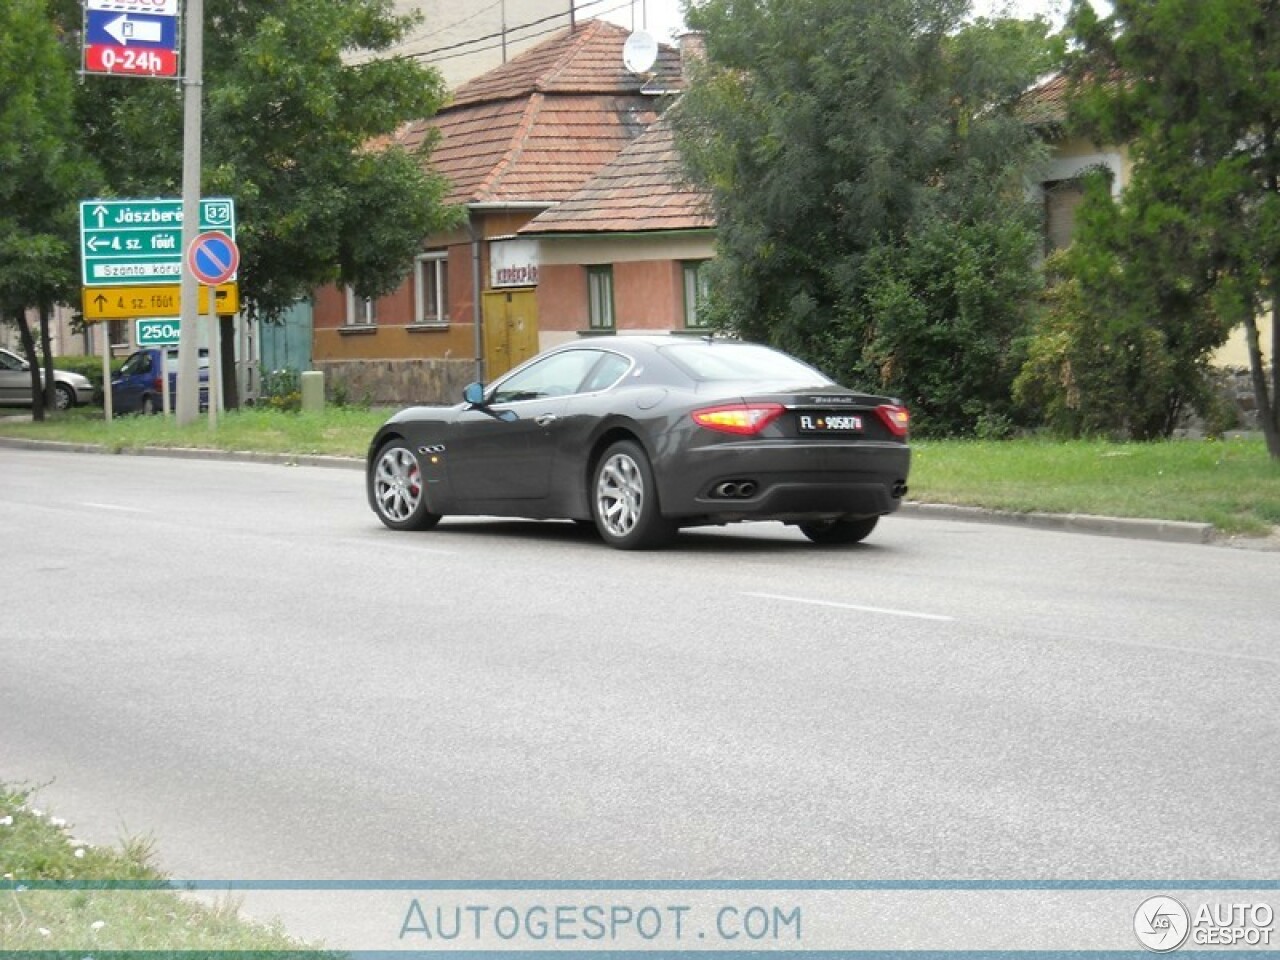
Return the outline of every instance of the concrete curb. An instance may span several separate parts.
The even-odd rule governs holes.
[[[1106,536],[1180,543],[1206,544],[1212,542],[1216,532],[1213,524],[1207,523],[1134,518],[1122,518],[1080,514],[1022,513],[956,505],[908,502],[899,511],[900,515],[931,517],[940,519],[1020,525],[1038,529],[1083,533]]]
[[[98,444],[35,440],[24,438],[0,437],[0,447],[128,456],[162,457],[182,459],[261,463],[289,466],[308,466],[364,469],[364,460],[356,458],[330,455],[281,453],[250,451],[228,451],[206,448],[180,448],[152,447],[115,449]]]
[[[1280,549],[1270,544],[1274,538],[1258,538],[1258,543],[1245,543],[1243,538],[1219,539],[1213,524],[1136,518],[1122,518],[1079,514],[1023,513],[975,507],[909,501],[903,504],[899,515],[972,522],[1027,526],[1031,528],[1187,544],[1223,543],[1260,549]],[[156,447],[116,450],[101,445],[0,437],[0,447],[53,450],[68,452],[162,457],[362,470],[365,462],[359,458],[314,454],[291,454],[247,451],[226,451],[203,448],[170,448]]]

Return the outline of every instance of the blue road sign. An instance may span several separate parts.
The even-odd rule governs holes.
[[[194,276],[202,283],[213,286],[227,282],[235,277],[239,261],[239,252],[234,240],[226,234],[216,231],[199,234],[192,243],[188,253],[188,264]]]
[[[177,17],[132,13],[122,13],[99,10],[87,10],[85,43],[92,45],[107,45],[125,48],[155,48],[173,50],[178,48]]]

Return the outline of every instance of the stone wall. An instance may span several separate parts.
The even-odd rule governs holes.
[[[1260,429],[1256,400],[1249,367],[1224,367],[1214,371],[1214,385],[1217,393],[1229,412],[1229,417],[1234,415],[1236,422],[1227,425],[1238,429],[1253,430]]]
[[[404,406],[420,404],[439,404],[450,405],[460,402],[464,386],[476,378],[474,360],[413,359],[409,360],[363,360],[317,361],[313,367],[325,374],[325,398],[331,402],[364,404],[382,406]]]

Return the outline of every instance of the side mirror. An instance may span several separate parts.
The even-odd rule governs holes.
[[[463,395],[464,401],[473,406],[484,406],[484,385],[479,382],[471,382],[464,388]]]

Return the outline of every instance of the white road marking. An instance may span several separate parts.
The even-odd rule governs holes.
[[[871,606],[759,592],[744,592],[740,595],[759,598],[872,613],[951,623],[955,618],[950,616]]]
[[[95,509],[143,514],[152,512],[146,509],[112,504],[108,504],[93,502],[81,502],[79,506]]]

